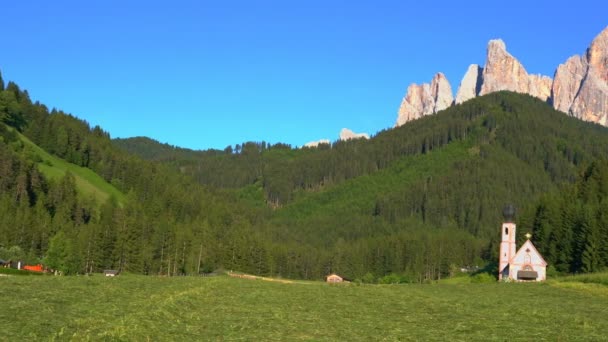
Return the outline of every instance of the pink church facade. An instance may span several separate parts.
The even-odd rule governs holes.
[[[526,281],[542,281],[546,280],[546,271],[547,263],[530,240],[527,234],[528,238],[520,248],[516,252],[516,226],[513,221],[514,213],[514,208],[511,206],[506,208],[503,213],[506,222],[502,224],[501,239],[499,259],[499,280]]]

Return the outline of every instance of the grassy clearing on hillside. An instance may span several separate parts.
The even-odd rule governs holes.
[[[39,160],[38,164],[38,168],[47,178],[56,180],[61,178],[65,175],[67,171],[71,172],[74,176],[78,190],[83,196],[91,196],[96,199],[97,203],[104,203],[110,196],[114,196],[120,203],[124,202],[124,194],[106,181],[93,171],[87,168],[81,167],[54,156],[48,153],[24,136],[19,133],[19,137],[29,151]]]
[[[603,340],[608,329],[608,295],[544,284],[491,283],[487,284],[379,285],[329,285],[322,283],[296,283],[288,284],[223,277],[207,278],[163,278],[125,275],[115,278],[95,277],[0,277],[0,286],[4,291],[0,321],[6,322],[0,340],[46,339],[69,340],[359,340],[562,340]],[[604,294],[608,294],[608,288],[604,287]]]

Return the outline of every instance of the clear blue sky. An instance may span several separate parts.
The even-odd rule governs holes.
[[[13,80],[29,91],[32,99],[63,110],[109,131],[112,137],[148,136],[163,142],[196,149],[219,148],[247,141],[283,142],[296,145],[323,138],[336,140],[341,127],[372,134],[394,125],[398,107],[408,85],[413,82],[429,82],[435,72],[444,71],[455,91],[469,63],[484,64],[487,40],[494,38],[504,39],[508,50],[521,61],[529,72],[552,76],[556,66],[572,55],[583,53],[590,42],[608,23],[608,5],[601,1],[479,1],[475,2],[453,1],[220,1],[38,1],[20,0],[3,3],[1,70],[5,80]]]

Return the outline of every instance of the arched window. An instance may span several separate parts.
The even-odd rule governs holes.
[[[508,229],[509,228],[505,227],[505,235],[508,235]]]

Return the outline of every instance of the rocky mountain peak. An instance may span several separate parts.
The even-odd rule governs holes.
[[[594,69],[594,71],[598,78],[599,78],[605,82],[608,82],[608,26],[593,40],[587,52],[587,60],[589,67]]]
[[[478,96],[481,89],[482,82],[483,68],[476,64],[471,64],[467,70],[459,86],[456,97],[455,104],[459,104],[475,97]]]
[[[343,128],[340,132],[339,138],[344,141],[346,140],[363,138],[364,139],[369,139],[369,135],[366,133],[356,133],[351,130],[347,128]]]
[[[555,80],[552,87],[552,93],[554,108],[586,121],[595,122],[604,125],[608,125],[608,26],[593,40],[583,57],[577,56],[572,57],[558,67],[555,74]]]
[[[508,53],[506,49],[506,45],[502,39],[493,39],[488,42],[487,49],[487,56],[488,60],[499,60],[503,59],[508,56],[512,58],[512,56]]]
[[[553,78],[541,75],[529,75],[523,65],[507,51],[505,42],[500,39],[490,40],[487,46],[486,63],[483,68],[476,64],[470,65],[459,86],[454,103],[459,104],[475,97],[498,91],[505,90],[528,94],[553,104],[554,108],[586,121],[590,121],[608,126],[608,26],[591,42],[584,56],[575,55],[557,67]],[[452,102],[451,89],[443,74],[437,73],[430,84],[411,85],[399,108],[397,126],[425,115],[433,114],[450,106]]]
[[[443,73],[436,73],[430,84],[424,83],[420,85],[416,84],[412,84],[408,87],[406,95],[403,99],[399,110],[396,125],[397,127],[407,122],[421,117],[426,115],[433,114],[452,105],[453,101],[453,95],[450,83]]]
[[[586,60],[578,55],[570,57],[565,63],[559,65],[555,73],[554,81],[552,85],[552,98],[554,108],[560,111],[568,113],[573,102],[577,94],[587,70]]]
[[[508,90],[521,93],[528,93],[529,87],[529,78],[525,69],[521,63],[509,53],[507,52],[505,43],[499,39],[495,39],[488,42],[486,64],[483,71],[483,81],[479,95],[484,95],[493,92],[503,90]]]
[[[451,86],[449,82],[443,73],[439,72],[433,78],[431,82],[430,88],[432,99],[434,104],[433,109],[433,113],[436,113],[451,106],[454,100],[452,91]]]
[[[365,133],[357,133],[347,128],[342,128],[339,134],[339,140],[344,141],[354,139],[368,139],[370,138],[369,134]],[[328,139],[320,139],[320,140],[308,142],[302,146],[312,148],[322,145],[331,145],[331,141]]]

